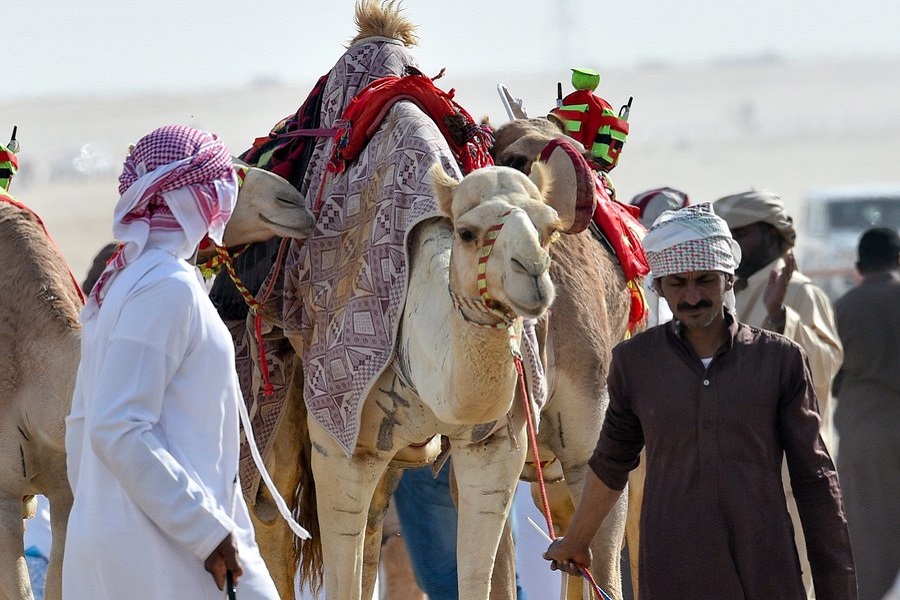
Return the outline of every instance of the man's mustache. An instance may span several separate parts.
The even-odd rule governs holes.
[[[680,311],[694,310],[708,308],[712,308],[712,302],[708,300],[702,300],[695,304],[691,304],[684,302],[678,304],[676,308]]]

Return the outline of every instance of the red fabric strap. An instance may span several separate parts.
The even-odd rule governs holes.
[[[329,166],[330,172],[341,173],[347,164],[357,157],[377,130],[387,112],[396,102],[404,100],[413,102],[435,122],[446,140],[464,175],[477,168],[494,164],[489,153],[491,143],[490,134],[474,123],[470,115],[453,100],[454,90],[447,93],[436,87],[430,78],[422,75],[410,75],[402,77],[392,76],[384,77],[376,80],[361,90],[346,108],[339,123],[339,131],[334,137],[334,149]]]

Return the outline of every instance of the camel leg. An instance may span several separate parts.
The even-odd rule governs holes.
[[[363,590],[365,536],[371,501],[389,461],[389,457],[371,448],[359,448],[349,460],[343,450],[323,428],[313,419],[309,417],[309,433],[312,446],[312,469],[316,483],[318,515],[320,526],[326,595],[329,600],[361,600]]]
[[[0,537],[3,541],[0,545],[0,600],[33,600],[31,586],[24,554],[23,504],[21,495],[14,496],[4,495],[0,498]]]
[[[550,513],[554,527],[554,534],[559,537],[566,531],[575,511],[575,507],[571,497],[569,489],[566,483],[561,477],[561,467],[558,461],[553,464],[560,478],[554,481],[545,482],[544,488],[549,506]],[[561,582],[563,587],[560,594],[568,600],[581,600],[583,587],[580,579],[562,574]],[[535,505],[543,513],[544,509],[541,494],[541,487],[539,482],[531,482],[530,489],[532,499]]]
[[[491,589],[490,596],[491,600],[504,600],[508,595],[508,590],[515,589],[516,581],[516,550],[508,517],[503,528],[494,562],[493,572],[491,578]],[[459,503],[458,492],[455,477],[455,473],[451,468],[450,477],[450,486],[451,495],[454,505],[458,507]]]
[[[555,405],[546,407],[542,414],[540,436],[558,459],[573,506],[577,507],[580,502],[585,478],[590,467],[587,462],[595,447],[608,399],[608,393],[605,387],[575,383],[566,379],[559,379],[551,402]],[[622,597],[621,554],[625,531],[627,497],[624,493],[601,525],[591,544],[593,559],[591,571],[596,582],[610,597],[618,599]],[[560,535],[564,534],[568,521],[564,518],[559,521]],[[569,578],[579,585],[585,581],[580,578]],[[597,365],[591,372],[601,372],[601,366]],[[591,395],[584,394],[584,389],[592,390]],[[573,411],[573,406],[580,408]]]
[[[525,457],[525,439],[521,432],[518,446],[522,451],[513,451],[515,441],[508,439],[505,429],[485,441],[471,445],[463,444],[459,447],[451,441],[453,466],[456,477],[459,502],[457,557],[460,597],[475,600],[485,600],[498,597],[490,595],[490,580],[502,532],[507,520],[518,478],[521,473]],[[499,597],[512,600],[516,597],[514,581],[507,584],[507,589],[498,591]]]
[[[645,471],[645,453],[642,452],[641,461],[638,467],[630,473],[627,490],[628,494],[628,503],[626,525],[626,536],[629,564],[634,600],[639,599],[639,589],[638,585],[639,577],[639,551],[640,543],[639,528],[640,516],[643,498]]]
[[[376,580],[381,557],[385,517],[390,499],[399,482],[402,470],[390,467],[385,473],[375,491],[369,508],[368,521],[365,538],[363,578],[362,585],[362,597],[366,599],[373,597]],[[401,596],[387,596],[391,597],[409,597],[405,594]]]
[[[516,551],[509,520],[508,518],[504,525],[495,559],[494,569],[491,579],[491,600],[504,600],[508,595],[508,590],[512,590],[512,597],[516,598]]]
[[[262,556],[282,598],[292,598],[294,594],[295,565],[293,545],[295,537],[278,511],[273,498],[263,482],[259,487],[255,501],[247,501],[256,539]],[[283,497],[289,501],[298,485],[300,444],[304,443],[306,411],[302,399],[302,369],[296,368],[287,392],[284,411],[269,453],[266,459],[266,466],[277,488]]]
[[[50,506],[50,520],[52,535],[52,540],[44,594],[45,600],[62,600],[62,574],[63,556],[65,545],[67,524],[73,501],[73,496],[66,480],[62,480],[64,485],[46,493]]]

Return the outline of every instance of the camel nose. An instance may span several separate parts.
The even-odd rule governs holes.
[[[544,274],[549,269],[550,263],[550,258],[548,253],[546,256],[542,256],[539,260],[530,260],[515,258],[511,259],[513,269],[533,277],[538,277]]]

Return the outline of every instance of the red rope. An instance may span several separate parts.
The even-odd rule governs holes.
[[[273,396],[274,388],[271,382],[268,364],[262,331],[263,318],[262,314],[262,307],[272,293],[276,279],[281,268],[286,249],[291,239],[285,237],[280,244],[278,253],[270,275],[268,285],[260,300],[256,300],[239,279],[234,269],[233,258],[225,247],[217,246],[216,249],[222,264],[240,293],[245,300],[254,316],[254,328],[259,354],[259,362],[263,384],[263,392],[266,397]]]
[[[261,310],[256,310],[254,317],[254,324],[260,356],[260,362],[263,380],[263,391],[265,396],[269,397],[273,395],[274,389],[269,376],[268,362],[265,351],[262,333],[262,317]],[[257,306],[260,308],[267,301],[273,290],[275,282],[282,265],[286,249],[290,241],[289,238],[283,238],[271,273],[267,287]]]
[[[540,459],[535,429],[530,402],[525,381],[524,371],[521,356],[515,355],[514,359],[525,410],[527,428],[539,484],[543,515],[546,521],[549,535],[552,540],[556,538],[543,475],[543,467]],[[579,570],[584,578],[589,582],[593,594],[601,600],[610,598],[598,585],[588,568],[578,565]]]

